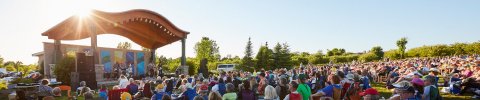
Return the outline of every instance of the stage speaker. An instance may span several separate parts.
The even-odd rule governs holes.
[[[88,87],[93,90],[96,89],[97,89],[97,85],[95,73],[93,72],[79,72],[79,82],[84,81],[86,82],[87,87]]]
[[[71,72],[70,77],[71,81],[71,85],[69,85],[73,88],[71,89],[75,89],[79,87],[79,76],[77,72]]]
[[[97,89],[97,85],[95,71],[93,56],[86,56],[85,53],[77,53],[77,66],[78,78],[78,82],[85,81],[87,86],[93,90],[93,89]]]
[[[95,70],[93,56],[86,56],[85,53],[77,53],[77,71],[80,72],[86,73],[87,72],[95,72]]]

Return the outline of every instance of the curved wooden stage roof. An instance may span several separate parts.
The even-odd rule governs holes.
[[[189,32],[182,30],[174,25],[167,19],[161,15],[155,12],[147,10],[139,9],[122,12],[114,13],[95,10],[91,12],[90,16],[83,18],[79,16],[72,16],[53,27],[42,34],[42,36],[48,36],[49,39],[60,40],[76,40],[88,38],[92,35],[107,34],[114,34],[118,35],[123,36],[144,47],[152,49],[160,47],[169,44],[187,37]],[[91,34],[93,30],[94,34]]]

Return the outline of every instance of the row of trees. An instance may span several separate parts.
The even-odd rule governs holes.
[[[208,69],[216,69],[217,64],[227,64],[225,63],[234,64],[239,64],[236,68],[241,70],[252,71],[255,69],[264,69],[291,68],[303,64],[312,64],[316,65],[320,64],[339,63],[345,63],[355,61],[361,61],[365,62],[378,60],[383,59],[385,54],[380,46],[373,47],[370,51],[362,53],[358,53],[346,52],[346,50],[342,48],[335,48],[328,50],[325,55],[321,50],[315,53],[301,52],[291,52],[288,43],[276,43],[272,50],[269,47],[268,42],[260,46],[256,55],[253,52],[253,44],[250,37],[248,40],[245,47],[245,55],[241,59],[238,56],[232,57],[229,54],[225,57],[221,58],[219,51],[220,47],[215,43],[217,42],[207,37],[203,37],[200,41],[196,43],[194,48],[196,54],[195,58],[187,58],[187,65],[190,66],[189,70],[190,74],[196,74],[199,67],[200,61],[202,59],[208,59]],[[173,71],[179,66],[180,62],[180,58],[173,59],[160,56],[158,63],[162,65],[169,71]],[[397,41],[397,45],[399,46],[399,50],[394,52],[396,54],[403,54],[407,40],[405,37]],[[399,55],[394,57],[400,57]]]
[[[402,59],[412,57],[426,57],[445,56],[467,54],[480,54],[480,42],[468,43],[457,43],[449,45],[439,45],[425,46],[413,48],[407,51],[406,46],[408,39],[404,37],[396,41],[397,50],[395,49],[384,51],[382,47],[378,46],[374,46],[368,51],[356,53],[348,52],[342,48],[338,48],[328,49],[325,53],[321,50],[314,53],[304,52],[290,52],[290,46],[286,43],[276,43],[273,48],[269,48],[268,42],[261,45],[256,54],[254,53],[253,44],[250,37],[248,40],[245,47],[244,57],[227,55],[223,57],[220,54],[220,48],[215,41],[207,37],[203,37],[200,41],[196,43],[194,48],[196,56],[192,58],[187,58],[187,65],[190,66],[189,70],[190,74],[196,74],[199,67],[201,59],[208,59],[208,67],[210,70],[215,69],[218,64],[238,64],[237,69],[252,71],[255,69],[262,69],[293,68],[294,66],[298,66],[302,64],[309,64],[318,65],[334,63],[346,63],[354,61],[367,62],[376,61],[386,59]],[[156,62],[168,71],[173,72],[180,64],[180,58],[167,58],[163,56],[159,56]],[[121,43],[118,45],[125,45],[125,43]]]
[[[457,43],[448,45],[444,44],[425,46],[424,46],[413,48],[406,52],[406,56],[409,57],[432,57],[443,56],[460,55],[479,54],[480,54],[480,40],[479,42],[467,43]]]
[[[7,61],[5,62],[3,57],[0,56],[0,68],[4,68],[9,72],[19,72],[23,73],[22,76],[23,77],[24,77],[29,74],[26,74],[32,71],[38,71],[36,70],[40,68],[38,66],[34,64],[26,65],[24,64],[20,61]],[[39,72],[42,73],[44,72]]]

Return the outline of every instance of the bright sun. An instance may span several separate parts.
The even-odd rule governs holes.
[[[83,9],[79,9],[77,12],[77,16],[79,16],[81,18],[85,18],[89,17],[91,13],[91,9],[85,8]]]

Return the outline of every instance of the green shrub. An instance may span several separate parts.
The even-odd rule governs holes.
[[[350,54],[350,55],[334,56],[330,56],[329,58],[330,62],[337,63],[345,63],[353,61],[358,59],[359,56],[358,55]]]
[[[0,80],[0,90],[8,89],[7,88],[8,84],[6,80]]]
[[[372,61],[379,60],[380,57],[379,57],[373,53],[369,52],[371,53],[368,53],[360,55],[361,56],[357,59],[360,61],[364,62],[368,62]]]
[[[199,68],[199,63],[198,65],[195,61],[197,60],[193,59],[187,59],[186,64],[188,67],[188,74],[191,75],[196,75]]]
[[[58,81],[62,82],[62,84],[70,84],[71,79],[70,78],[71,71],[75,70],[74,69],[75,63],[75,57],[73,56],[67,56],[62,59],[61,60],[61,61],[56,64],[54,69],[54,73],[56,76]]]
[[[393,60],[400,59],[400,54],[397,49],[393,49],[393,50],[386,51],[384,55],[384,58],[387,58]]]

